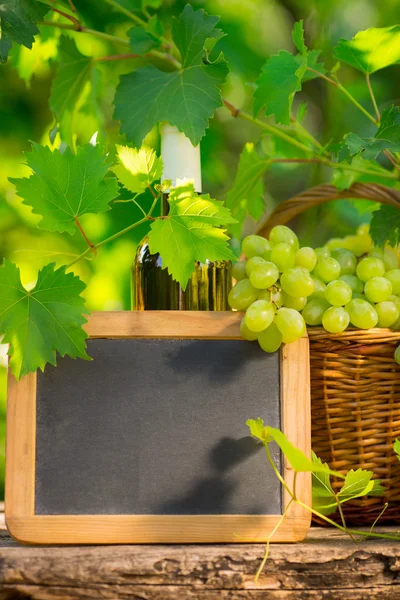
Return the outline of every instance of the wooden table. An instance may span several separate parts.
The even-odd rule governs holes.
[[[113,546],[33,547],[23,546],[11,539],[0,519],[0,600],[102,600],[287,600],[331,600],[400,599],[400,543],[388,541],[372,541],[356,544],[335,530],[320,528],[312,528],[305,542],[298,544],[273,544],[265,571],[256,585],[254,578],[264,550],[262,545]],[[396,529],[380,528],[391,533]]]

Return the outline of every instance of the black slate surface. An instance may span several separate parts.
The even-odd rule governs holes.
[[[91,362],[63,358],[56,368],[48,366],[44,374],[38,373],[35,514],[281,514],[281,486],[267,463],[264,449],[248,436],[246,419],[261,417],[271,426],[280,427],[280,382],[279,354],[267,355],[255,344],[234,340],[181,340],[95,339],[88,342],[88,352],[95,359]],[[280,466],[280,453],[274,449],[276,459]]]

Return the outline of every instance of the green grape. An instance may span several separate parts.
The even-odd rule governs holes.
[[[327,249],[331,252],[334,250],[339,249],[343,249],[344,247],[344,242],[342,238],[332,238],[325,245]]]
[[[235,263],[232,268],[232,275],[234,279],[238,281],[243,279],[246,278],[246,261],[242,260]]]
[[[246,311],[244,319],[245,319],[245,324],[250,331],[259,333],[268,327],[272,322],[275,315],[275,311],[273,305],[269,302],[265,300],[257,300],[251,304]]]
[[[321,258],[329,258],[330,256],[330,251],[325,247],[319,247],[314,250],[318,260]]]
[[[307,302],[307,298],[305,297],[294,297],[290,296],[284,292],[283,295],[283,306],[287,307],[288,308],[292,308],[298,311],[301,311],[306,306]]]
[[[398,346],[395,351],[394,356],[395,360],[399,365],[400,363],[400,346]]]
[[[370,230],[370,226],[368,223],[364,223],[359,225],[356,231],[357,236],[363,236],[368,235]]]
[[[295,256],[295,265],[301,267],[305,268],[311,272],[315,267],[317,260],[317,256],[314,250],[310,247],[303,247],[298,250]]]
[[[351,251],[358,257],[359,257],[368,252],[372,247],[372,241],[369,235],[353,235],[349,236],[346,236],[343,241],[344,243],[344,247]]]
[[[284,308],[279,309],[275,318],[275,322],[282,335],[282,341],[285,343],[292,343],[301,337],[305,333],[306,327],[303,317],[299,312],[293,309],[284,307]]]
[[[274,321],[268,328],[261,332],[258,336],[258,341],[260,346],[265,352],[272,353],[278,350],[281,345],[282,341],[282,335],[279,330]]]
[[[398,262],[397,253],[395,249],[388,247],[389,248],[385,248],[383,255],[383,259],[385,266],[387,270],[397,269],[399,265]]]
[[[246,278],[239,281],[234,285],[229,293],[228,300],[229,305],[234,309],[241,311],[246,310],[257,298],[259,291],[251,285],[250,281]]]
[[[299,242],[297,237],[295,233],[289,228],[283,225],[278,225],[273,227],[270,233],[269,240],[272,246],[282,243],[289,244],[296,252],[299,248]]]
[[[311,275],[312,278],[314,282],[314,289],[313,293],[310,295],[310,298],[319,298],[324,299],[325,297],[326,284],[321,280],[313,275]]]
[[[370,279],[374,277],[381,277],[384,275],[385,271],[384,263],[381,259],[373,257],[366,257],[361,260],[358,265],[356,271],[357,276],[361,281],[366,282]]]
[[[374,247],[368,252],[368,256],[378,258],[382,260],[383,262],[384,258],[384,254],[382,248],[378,247]]]
[[[387,279],[383,277],[373,277],[366,282],[364,290],[365,295],[367,298],[369,300],[376,303],[386,301],[392,294],[392,286],[391,282]]]
[[[341,307],[333,307],[328,308],[324,314],[322,320],[322,324],[325,330],[331,333],[339,333],[344,331],[348,327],[350,320],[349,314],[345,308]]]
[[[292,246],[286,243],[279,243],[272,247],[271,254],[271,261],[278,267],[280,272],[290,268],[294,267],[295,261],[296,253]]]
[[[277,308],[278,308],[282,307],[283,303],[283,293],[279,290],[273,287],[270,288],[272,289],[267,289],[263,290],[259,293],[258,298],[260,300],[266,300],[269,302],[273,302]]]
[[[262,262],[264,263],[255,267],[251,272],[249,278],[251,283],[255,288],[260,289],[266,289],[270,287],[277,281],[279,277],[279,273],[278,269],[274,263],[267,261]]]
[[[336,280],[328,283],[325,293],[325,299],[333,306],[337,307],[346,305],[352,298],[352,290],[350,286],[345,282],[340,280]]]
[[[400,294],[400,268],[395,268],[397,269],[392,269],[387,271],[384,276],[387,279],[391,282],[392,286],[393,294],[398,295]]]
[[[400,316],[400,312],[396,304],[390,301],[383,301],[375,304],[375,309],[378,315],[378,326],[386,328],[390,327],[396,323]]]
[[[345,306],[350,316],[350,320],[353,325],[361,329],[367,329],[374,328],[378,321],[378,315],[374,307],[370,303],[365,300],[356,298],[357,299],[352,299],[348,305]]]
[[[364,287],[363,283],[357,276],[353,275],[340,275],[339,280],[343,281],[349,285],[353,292],[355,292],[361,294],[363,291]]]
[[[240,333],[243,338],[247,341],[254,341],[258,339],[258,333],[251,331],[247,326],[245,322],[245,317],[241,320],[240,327]]]
[[[332,250],[331,255],[335,260],[337,260],[340,265],[341,269],[341,274],[345,274],[350,275],[354,274],[356,272],[357,262],[357,257],[351,251],[344,248],[340,248],[335,250]]]
[[[393,302],[396,306],[398,309],[400,314],[400,297],[396,295],[391,295],[388,300],[391,302]]]
[[[296,267],[287,270],[282,273],[280,280],[281,286],[285,293],[296,298],[306,297],[313,293],[314,287],[314,282],[308,271],[305,269],[300,267]]]
[[[331,257],[325,258],[324,257],[319,259],[316,266],[314,270],[314,275],[321,279],[325,284],[338,279],[341,273],[340,265],[335,259]]]
[[[255,256],[263,257],[265,260],[269,260],[270,253],[271,247],[269,241],[261,236],[255,235],[249,235],[243,239],[242,246],[242,251],[247,258],[249,259]]]
[[[246,262],[246,273],[247,277],[249,277],[252,271],[257,267],[266,263],[265,259],[259,256],[255,256],[251,258]]]
[[[302,312],[303,317],[307,325],[316,326],[322,324],[322,318],[325,312],[330,308],[330,304],[326,300],[322,298],[311,298],[307,304],[304,308]]]

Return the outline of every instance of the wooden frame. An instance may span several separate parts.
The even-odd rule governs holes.
[[[136,543],[164,543],[259,542],[264,541],[282,515],[196,515],[192,516],[156,515],[34,515],[35,499],[36,387],[36,374],[29,374],[17,382],[13,376],[9,375],[8,392],[6,454],[6,496],[5,513],[7,526],[12,536],[21,542],[49,544]],[[240,339],[239,325],[242,315],[235,312],[220,313],[212,312],[149,311],[145,312],[109,312],[93,313],[85,327],[90,338],[125,338]],[[308,340],[306,336],[292,344],[284,345],[281,351],[281,397],[283,430],[291,442],[307,454],[310,454],[310,420],[309,355]],[[274,536],[273,541],[288,542],[299,541],[305,537],[310,525],[310,513],[294,503]],[[297,475],[297,495],[304,503],[311,504],[311,489],[310,474],[304,473]],[[285,459],[283,467],[283,477],[290,486],[293,480],[293,471]],[[288,496],[284,490],[283,504],[287,504]]]

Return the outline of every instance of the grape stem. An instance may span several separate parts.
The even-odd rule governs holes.
[[[152,219],[152,214],[161,195],[157,195],[154,199],[151,207],[147,214],[140,220],[134,223],[113,235],[101,241],[96,244],[93,244],[89,247],[70,263],[65,267],[68,269],[81,260],[86,257],[89,252],[95,251],[99,248],[107,243],[112,241],[116,239],[144,223]]]

